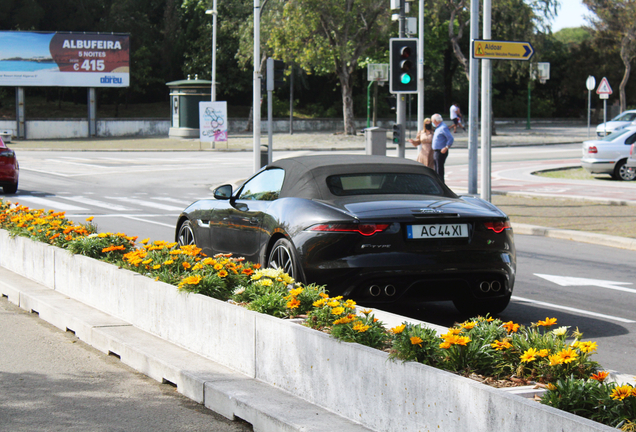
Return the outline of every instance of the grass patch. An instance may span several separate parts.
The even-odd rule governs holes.
[[[546,171],[536,172],[535,175],[543,177],[552,178],[564,179],[583,180],[594,180],[598,178],[598,177],[587,172],[584,168],[579,167],[577,168],[573,168],[557,170]],[[604,174],[600,174],[601,178],[609,177],[609,175]]]

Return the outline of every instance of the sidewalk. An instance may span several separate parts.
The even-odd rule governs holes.
[[[253,138],[251,133],[230,135],[228,142],[216,144],[201,142],[197,139],[179,139],[164,137],[84,138],[57,140],[14,140],[8,145],[17,150],[55,150],[78,151],[253,151]],[[580,143],[587,139],[587,127],[583,125],[575,126],[571,124],[534,124],[530,130],[525,130],[525,124],[497,124],[497,135],[493,136],[491,142],[494,147]],[[365,150],[365,135],[348,136],[341,133],[295,133],[294,135],[278,133],[273,135],[273,143],[275,151],[301,150],[322,151],[349,150]],[[459,129],[455,136],[455,148],[468,148],[468,133]],[[267,145],[268,137],[266,133],[261,136],[261,145]],[[417,131],[412,131],[410,136],[415,137]],[[594,139],[594,133],[592,129],[590,139]],[[391,142],[387,142],[388,147],[394,146]],[[390,130],[386,134],[390,141]],[[409,137],[408,130],[405,137]]]

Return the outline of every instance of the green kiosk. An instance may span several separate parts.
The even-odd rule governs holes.
[[[169,131],[169,136],[176,138],[199,138],[199,102],[203,101],[207,102],[211,100],[211,80],[199,80],[197,75],[192,80],[189,74],[186,80],[175,81],[166,83],[170,90],[171,124]]]

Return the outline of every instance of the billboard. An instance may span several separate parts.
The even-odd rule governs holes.
[[[0,86],[17,86],[21,87],[34,86],[93,87],[129,87],[129,34],[54,32],[0,31]]]

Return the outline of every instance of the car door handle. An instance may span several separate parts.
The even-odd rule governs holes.
[[[210,226],[210,222],[206,220],[197,220],[197,225],[200,227],[205,228],[209,228]]]
[[[254,217],[249,220],[249,223],[253,225],[257,225],[259,223],[259,219],[256,217]]]

